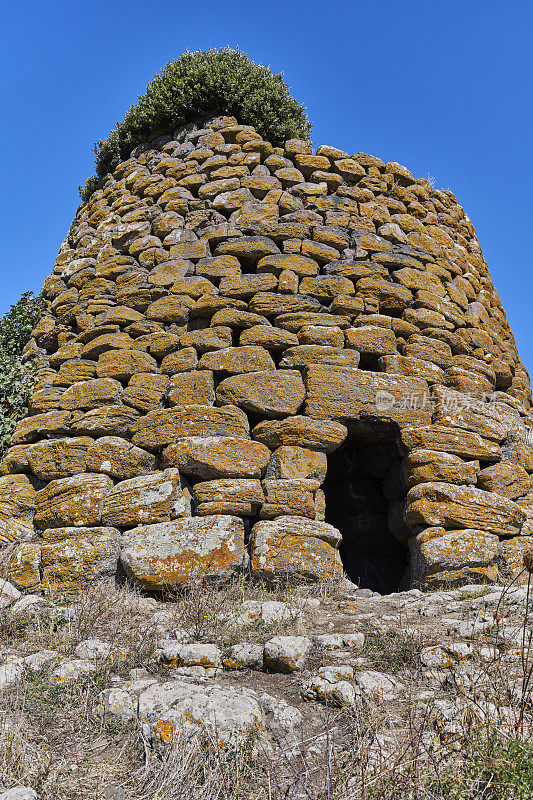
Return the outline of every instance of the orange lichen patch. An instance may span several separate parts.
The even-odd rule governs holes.
[[[40,587],[41,581],[40,573],[41,557],[41,543],[31,541],[18,544],[11,559],[9,567],[9,581],[22,591],[33,592],[37,591]]]
[[[166,720],[159,719],[153,725],[153,730],[155,734],[159,736],[162,742],[169,744],[179,741],[181,733],[178,726]]]

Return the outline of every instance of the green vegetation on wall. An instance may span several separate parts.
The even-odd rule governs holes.
[[[226,48],[217,50],[187,51],[178,58],[168,63],[147,87],[145,94],[141,95],[137,104],[132,105],[122,121],[117,123],[107,139],[95,143],[96,172],[80,191],[84,201],[97,188],[101,179],[122,161],[128,158],[134,148],[154,136],[187,123],[221,115],[235,116],[240,123],[254,126],[262,136],[278,147],[291,137],[309,140],[311,128],[304,106],[291,96],[281,74],[273,74],[269,68],[251,61],[246,54],[237,49]]]
[[[0,458],[8,445],[17,421],[25,416],[34,381],[33,370],[31,364],[22,362],[22,353],[40,316],[42,305],[41,299],[33,296],[31,292],[26,292],[21,297],[0,320]]]

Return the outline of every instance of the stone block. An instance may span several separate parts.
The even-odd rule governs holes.
[[[291,480],[312,479],[322,483],[325,477],[327,468],[327,459],[325,453],[300,447],[284,445],[278,448],[273,452],[268,465],[266,474],[267,478]]]
[[[88,471],[104,473],[115,479],[122,480],[154,472],[156,468],[156,460],[153,454],[135,446],[130,442],[120,437],[113,436],[101,437],[95,441],[91,440],[91,444],[88,450],[86,466]]]
[[[119,401],[122,390],[122,386],[119,381],[109,378],[102,377],[98,379],[80,382],[74,384],[66,390],[60,399],[60,407],[68,411],[77,410],[92,410],[104,405],[111,405]]]
[[[411,553],[412,580],[415,585],[427,590],[431,590],[473,583],[494,583],[498,578],[497,560],[499,540],[497,536],[480,529],[470,529],[446,531],[441,527],[427,528],[409,541]]]
[[[164,471],[135,477],[120,482],[105,496],[102,506],[102,521],[104,525],[114,527],[131,527],[143,524],[151,524],[165,521],[177,517],[188,516],[190,512],[190,506],[182,496],[182,491],[179,473],[177,469],[168,469]]]
[[[56,439],[44,441],[31,445],[27,451],[27,462],[30,470],[36,477],[42,480],[49,480],[61,478],[84,472],[86,468],[88,450],[93,443],[93,439],[86,437]]]
[[[431,482],[443,482],[461,485],[475,485],[480,466],[479,461],[466,462],[458,456],[446,452],[422,449],[416,449],[409,452],[402,461],[402,473],[407,487],[411,488],[417,484]]]
[[[498,412],[498,404],[482,401],[458,391],[441,387],[435,387],[434,393],[435,399],[435,409],[434,422],[440,426],[450,426],[474,432],[487,439],[501,443],[508,433],[508,429]]]
[[[298,337],[293,332],[285,331],[271,325],[256,325],[243,331],[240,335],[239,344],[242,346],[256,346],[275,351],[284,350],[292,346],[298,345]]]
[[[500,580],[503,582],[515,581],[519,584],[527,584],[529,577],[529,573],[524,569],[523,558],[525,552],[533,549],[533,536],[526,536],[518,535],[511,538],[501,540],[499,546],[497,559],[500,575]]]
[[[297,413],[305,398],[305,389],[300,372],[289,370],[278,371],[274,370],[265,370],[227,378],[220,383],[216,391],[217,402],[221,405],[234,404],[248,411],[264,415],[268,417],[281,417]]]
[[[269,521],[258,522],[253,528],[251,543],[251,560],[252,576],[268,581],[311,582],[322,580],[336,580],[342,578],[343,573],[338,548],[341,538],[339,531],[327,523],[309,520],[299,516],[285,516]]]
[[[275,365],[270,355],[266,349],[262,347],[250,346],[240,346],[227,348],[203,354],[199,361],[198,368],[210,370],[217,372],[224,372],[232,374],[237,374],[267,370],[275,370]]]
[[[282,446],[294,446],[331,453],[339,447],[344,441],[348,432],[346,427],[340,423],[328,420],[316,420],[306,416],[297,415],[281,420],[268,420],[260,423],[253,428],[252,437],[264,444],[272,450]]]
[[[147,353],[137,350],[126,350],[106,351],[100,355],[97,366],[97,373],[100,378],[111,378],[119,381],[126,382],[130,380],[132,376],[137,374],[156,373],[160,370],[155,359]]]
[[[229,436],[241,438],[249,437],[248,421],[245,414],[239,409],[232,406],[217,408],[198,405],[193,405],[183,408],[162,409],[150,412],[131,427],[133,443],[137,446],[151,450],[158,450],[180,439],[188,437],[215,436]]]
[[[121,555],[121,563],[128,577],[138,585],[147,590],[161,590],[183,587],[204,579],[228,579],[242,567],[246,560],[243,522],[236,517],[223,515],[186,518],[169,522],[135,528],[124,534]]]
[[[514,500],[527,494],[531,487],[531,479],[529,474],[522,466],[508,462],[501,462],[485,468],[478,474],[477,481],[478,487],[484,490],[497,493],[512,500]]]
[[[238,516],[248,516],[256,513],[264,501],[264,495],[261,483],[258,479],[236,479],[225,478],[207,481],[197,483],[193,486],[192,493],[195,504],[195,513],[199,515],[216,514],[232,514]]]
[[[302,369],[313,364],[325,365],[330,364],[336,366],[343,366],[355,368],[359,365],[360,357],[359,352],[352,350],[343,349],[342,347],[332,347],[313,344],[302,344],[285,350],[279,364],[280,368]]]
[[[366,356],[380,357],[389,354],[395,353],[397,349],[396,338],[392,330],[369,325],[349,329],[345,332],[346,346],[353,349]]]
[[[400,435],[401,443],[406,450],[420,449],[447,452],[465,459],[477,460],[489,462],[496,462],[501,460],[502,452],[499,445],[493,441],[485,439],[477,433],[456,428],[434,425],[422,425],[418,427],[406,427],[402,429]]]
[[[106,475],[80,474],[74,476],[52,481],[43,489],[37,493],[35,523],[40,529],[74,527],[92,527],[97,526],[101,523],[102,504],[104,497],[113,487],[113,481]]]
[[[203,369],[198,371],[188,372],[176,373],[170,378],[168,390],[168,401],[170,406],[175,407],[181,407],[193,405],[213,405],[215,396],[213,372]]]
[[[69,424],[72,419],[72,414],[68,411],[62,410],[58,410],[32,416],[18,422],[16,426],[10,444],[15,445],[32,442],[38,439],[50,436],[55,436],[68,435],[69,431]]]
[[[130,427],[139,417],[139,412],[135,409],[120,405],[107,405],[87,412],[81,416],[77,417],[71,424],[71,431],[77,435],[100,436],[112,435],[121,436],[125,436],[129,434]]]
[[[428,395],[428,386],[426,382],[416,379],[371,372],[342,367],[310,366],[307,371],[306,378],[307,393],[306,414],[313,418],[324,419],[333,419],[344,423],[357,422],[361,420],[392,421],[404,426],[409,425],[428,425],[431,420],[431,411],[425,407],[424,400]]]
[[[416,485],[408,492],[405,522],[411,528],[418,525],[426,527],[441,527],[450,529],[463,528],[474,528],[483,530],[488,533],[501,536],[513,536],[520,532],[521,527],[526,518],[526,514],[516,503],[493,492],[487,492],[471,486],[457,486],[446,483],[436,482]]]
[[[37,541],[20,542],[16,547],[10,561],[8,578],[10,582],[23,592],[33,593],[39,591],[41,583],[41,577],[40,573],[41,563],[41,542]]]
[[[97,527],[64,527],[44,531],[42,548],[43,586],[56,591],[75,592],[96,581],[113,578],[116,573],[119,555],[119,531],[113,528]]]
[[[229,477],[258,478],[264,472],[270,457],[270,450],[260,443],[248,439],[225,436],[193,436],[178,440],[165,449],[163,457],[165,465],[177,467],[185,474],[206,480]]]
[[[263,482],[265,501],[261,509],[260,515],[262,519],[272,519],[282,516],[300,516],[312,519],[316,519],[316,509],[314,499],[314,492],[318,487],[318,481],[308,480],[282,480],[268,479]]]

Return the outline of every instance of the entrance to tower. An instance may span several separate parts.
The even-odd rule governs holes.
[[[400,456],[393,431],[377,429],[365,426],[350,435],[342,446],[328,457],[327,475],[324,485],[326,505],[325,520],[339,529],[343,537],[340,552],[345,572],[355,584],[384,594],[407,588],[408,550],[406,544],[408,532],[403,523],[402,516],[405,491],[400,474]]]

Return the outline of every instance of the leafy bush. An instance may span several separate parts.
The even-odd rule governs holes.
[[[0,458],[9,443],[16,422],[25,415],[34,380],[32,366],[21,361],[22,352],[41,313],[42,302],[40,298],[34,297],[31,292],[25,292],[19,300],[0,320]]]
[[[430,795],[437,800],[475,800],[480,797],[486,800],[530,800],[533,796],[533,745],[515,738],[506,738],[499,730],[488,731],[473,737],[466,745],[462,769],[458,771],[450,768],[448,775],[444,776],[439,785],[434,787],[435,793]]]
[[[80,192],[84,201],[98,185],[101,178],[114,170],[119,163],[127,158],[135,147],[155,136],[186,123],[220,115],[235,116],[240,123],[254,126],[260,134],[277,146],[291,138],[309,139],[311,126],[303,106],[289,94],[289,88],[282,78],[282,73],[273,74],[268,67],[252,62],[246,54],[237,49],[226,48],[217,50],[188,51],[166,65],[148,86],[136,105],[132,105],[122,121],[116,124],[108,138],[95,143],[96,163],[96,174],[89,179]]]

